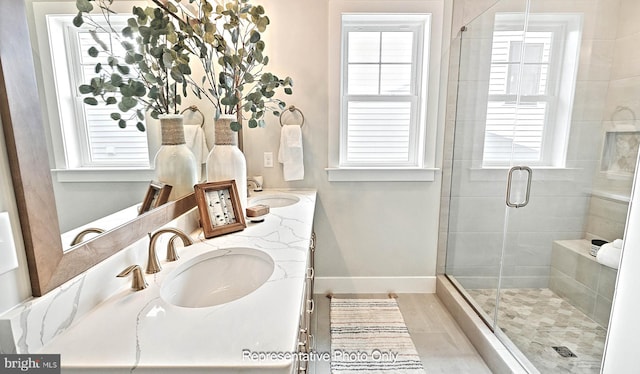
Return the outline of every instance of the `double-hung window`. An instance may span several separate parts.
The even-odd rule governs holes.
[[[77,28],[72,23],[73,15],[48,15],[47,20],[56,91],[55,95],[59,113],[60,137],[64,151],[64,168],[69,169],[98,168],[149,168],[149,159],[146,133],[138,131],[134,125],[121,129],[116,122],[110,118],[110,113],[119,111],[115,105],[106,105],[101,100],[97,106],[91,106],[83,103],[84,96],[79,93],[78,88],[81,84],[89,84],[92,78],[98,75],[95,70],[96,63],[107,64],[106,55],[102,54],[95,58],[88,55],[87,51],[92,46],[96,46],[96,42],[87,28]],[[124,60],[124,50],[116,39],[110,39],[109,33],[98,33],[98,37],[112,48],[117,57],[119,52]],[[130,16],[112,15],[110,20],[115,29],[120,29],[126,25],[126,21]],[[57,128],[53,122],[52,127]]]
[[[351,168],[422,168],[424,159],[426,78],[427,70],[430,16],[425,14],[417,15],[346,14],[342,16],[342,71],[341,88],[340,167]]]
[[[572,25],[571,16],[541,15],[531,15],[525,32],[522,28],[522,18],[509,14],[497,14],[493,37],[484,140],[483,167],[505,166],[515,162],[535,166],[564,166],[565,157],[577,65],[575,55],[579,45],[578,31]]]

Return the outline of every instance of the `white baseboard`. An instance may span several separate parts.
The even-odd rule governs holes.
[[[324,294],[328,293],[341,294],[376,293],[386,294],[391,292],[396,293],[435,293],[436,289],[436,276],[417,276],[413,277],[315,277],[314,293],[319,294]]]

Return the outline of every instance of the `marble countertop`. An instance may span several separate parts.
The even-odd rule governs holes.
[[[242,231],[206,240],[200,230],[191,235],[196,239],[194,245],[179,249],[180,259],[171,263],[161,260],[163,271],[152,275],[145,274],[149,287],[137,293],[130,288],[130,279],[123,279],[123,289],[96,307],[63,333],[55,337],[38,352],[60,354],[64,371],[119,372],[211,372],[217,369],[224,373],[235,372],[290,372],[294,358],[289,354],[296,351],[309,244],[311,236],[316,194],[315,190],[267,190],[254,193],[252,199],[280,193],[293,194],[301,199],[297,204],[272,209],[263,223],[247,222],[247,228]],[[249,295],[225,304],[202,308],[184,308],[169,304],[160,297],[160,288],[165,278],[181,264],[200,254],[232,247],[248,247],[261,250],[272,256],[276,268],[266,283]],[[281,353],[280,357],[258,360],[248,358],[252,354],[265,352]],[[158,257],[164,259],[165,248],[158,246]]]

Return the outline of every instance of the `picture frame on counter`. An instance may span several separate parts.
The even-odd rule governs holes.
[[[239,197],[238,189],[234,180],[212,182],[197,184],[194,186],[196,201],[205,238],[209,238],[233,232],[245,230],[246,224]]]
[[[172,189],[171,185],[156,181],[151,181],[148,188],[139,211],[139,215],[141,215],[166,203],[167,203]]]

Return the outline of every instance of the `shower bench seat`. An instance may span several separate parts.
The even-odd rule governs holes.
[[[566,300],[602,326],[607,328],[611,308],[617,274],[617,270],[604,266],[597,262],[595,257],[589,254],[591,243],[586,238],[577,240],[558,240],[553,242],[549,288],[555,293]]]

